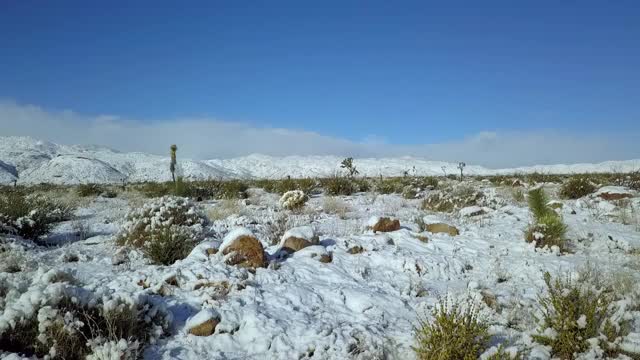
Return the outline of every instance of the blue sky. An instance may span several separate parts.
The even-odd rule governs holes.
[[[572,135],[627,134],[640,131],[640,3],[636,1],[595,2],[520,1],[416,2],[366,1],[279,1],[229,2],[107,1],[103,2],[4,0],[0,14],[0,98],[22,105],[34,105],[49,111],[71,110],[88,118],[106,114],[147,124],[188,118],[209,119],[241,123],[260,128],[299,129],[349,141],[409,145],[453,142],[485,132],[518,133],[549,131]]]

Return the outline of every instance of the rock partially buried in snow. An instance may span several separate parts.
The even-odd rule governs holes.
[[[396,231],[400,229],[400,223],[398,219],[393,219],[386,217],[371,217],[367,224],[367,228],[371,229],[374,233],[379,232],[389,232]]]
[[[281,240],[280,248],[288,252],[295,252],[300,250],[309,246],[318,244],[319,239],[314,230],[311,226],[300,226],[286,231]]]
[[[451,236],[455,236],[459,235],[459,231],[456,227],[443,223],[435,223],[431,224],[427,224],[425,229],[429,232],[434,233],[446,233],[450,235]]]
[[[619,200],[633,197],[633,192],[625,187],[619,186],[604,186],[597,191],[594,195],[608,201],[615,200]]]
[[[216,327],[220,322],[221,318],[218,312],[213,309],[209,308],[200,311],[194,316],[188,319],[185,326],[187,333],[197,336],[209,336],[214,334]]]
[[[459,212],[461,216],[471,217],[485,214],[486,212],[482,207],[476,206],[470,206],[468,207],[462,208]]]
[[[264,267],[266,263],[266,259],[263,247],[259,240],[255,237],[251,231],[245,228],[238,228],[226,235],[219,249],[225,257],[225,262],[230,265],[234,265],[242,267],[254,269],[258,267]]]

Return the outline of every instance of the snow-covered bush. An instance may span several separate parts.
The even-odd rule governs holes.
[[[582,197],[586,196],[596,191],[596,186],[592,183],[588,177],[580,176],[574,176],[562,184],[560,191],[560,195],[564,198],[571,199],[578,199]]]
[[[470,187],[464,186],[459,186],[450,191],[442,190],[430,193],[424,200],[422,204],[422,209],[439,212],[452,212],[468,206],[480,205],[484,205],[485,194]]]
[[[605,358],[616,358],[619,354],[624,353],[620,348],[621,339],[628,334],[629,330],[614,301],[614,288],[600,284],[595,284],[587,279],[573,282],[569,276],[564,280],[556,278],[553,282],[548,272],[543,275],[547,288],[547,296],[539,298],[542,311],[539,333],[533,336],[534,341],[550,347],[553,358],[574,359],[576,355],[596,347],[605,354]]]
[[[304,192],[300,190],[292,190],[294,191],[289,191],[283,194],[279,201],[282,208],[292,210],[300,209],[304,206],[308,199]]]
[[[186,257],[197,243],[204,239],[206,219],[198,210],[192,202],[184,198],[166,196],[154,200],[137,209],[132,210],[127,216],[127,221],[117,239],[118,244],[140,248],[153,262],[168,265]]]
[[[172,315],[160,304],[156,304],[146,295],[127,296],[123,295],[110,295],[108,290],[94,293],[82,288],[60,284],[45,286],[41,282],[46,276],[35,278],[34,283],[25,293],[9,299],[4,312],[0,317],[0,350],[31,356],[71,359],[83,359],[94,352],[95,359],[111,359],[107,355],[113,355],[116,349],[120,350],[120,355],[135,354],[146,344],[153,343],[166,332],[170,325]],[[121,339],[127,339],[127,346],[123,346]],[[116,347],[108,345],[116,343]]]
[[[41,236],[47,234],[54,223],[68,219],[71,214],[71,209],[55,202],[41,195],[28,195],[21,191],[10,191],[0,195],[0,233],[14,233],[21,236],[26,239],[36,240]]]
[[[432,313],[433,320],[429,322],[422,322],[416,330],[416,345],[414,349],[418,359],[423,360],[437,359],[444,360],[469,360],[476,359],[486,348],[489,342],[488,326],[480,320],[477,308],[471,303],[455,303],[451,304],[446,300],[442,300]]]

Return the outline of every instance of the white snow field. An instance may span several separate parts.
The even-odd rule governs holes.
[[[59,145],[26,137],[0,137],[0,184],[12,183],[16,178],[20,184],[50,183],[55,184],[110,183],[152,181],[168,181],[171,175],[166,171],[169,163],[169,157],[139,153],[122,153],[104,147]],[[238,178],[275,179],[290,176],[294,178],[319,177],[330,177],[340,170],[341,157],[331,156],[299,156],[277,157],[261,155],[250,155],[243,157],[219,160],[203,160],[179,159],[181,173],[185,179],[221,179]],[[415,167],[415,175],[431,175],[458,174],[457,164],[409,157],[375,159],[356,159],[357,168],[362,176],[399,176]],[[465,174],[476,175],[506,174],[536,172],[561,174],[601,172],[627,172],[640,170],[640,160],[606,162],[597,164],[545,165],[506,169],[490,169],[479,166],[469,165],[464,170]]]
[[[14,236],[5,236],[3,246],[21,257],[22,272],[0,272],[0,283],[17,290],[9,291],[0,303],[0,334],[11,326],[11,322],[66,285],[50,279],[62,273],[76,278],[76,285],[108,298],[147,299],[167,313],[168,331],[144,349],[144,359],[414,359],[414,329],[421,319],[430,320],[430,312],[441,298],[474,299],[480,305],[481,317],[490,324],[491,345],[504,344],[522,351],[526,359],[550,359],[550,348],[531,341],[539,326],[534,317],[540,313],[538,297],[545,293],[543,271],[559,277],[574,273],[588,265],[607,278],[626,280],[624,305],[640,298],[637,282],[640,278],[640,226],[637,211],[623,218],[622,211],[640,208],[638,192],[623,188],[604,190],[631,195],[629,207],[592,195],[576,200],[558,200],[560,212],[567,225],[572,252],[560,254],[554,249],[539,249],[524,240],[525,229],[532,219],[527,206],[512,199],[509,188],[497,188],[487,182],[469,180],[466,184],[483,192],[487,199],[477,206],[446,214],[420,210],[420,199],[408,200],[396,195],[380,195],[370,192],[332,198],[320,194],[312,195],[304,209],[294,213],[280,208],[278,195],[250,188],[250,197],[206,225],[207,237],[187,257],[169,266],[153,265],[137,250],[117,246],[114,239],[124,226],[127,211],[139,207],[145,200],[129,192],[114,198],[97,197],[87,200],[74,212],[74,219],[58,224],[45,240],[58,245],[45,248]],[[225,263],[222,251],[240,235],[256,235],[266,250],[269,266],[252,271]],[[290,254],[280,252],[277,238],[272,244],[268,239],[279,216],[287,219],[287,229],[308,225],[319,237],[319,243]],[[640,307],[628,306],[623,315],[632,322],[631,333],[621,341],[625,349],[640,349]],[[106,343],[94,349],[94,358],[118,358],[138,345],[123,341]],[[400,220],[400,230],[373,234],[366,226],[374,216],[386,216]],[[417,218],[428,224],[441,222],[457,227],[459,236],[421,231]],[[207,319],[220,319],[212,336],[194,336],[188,331]],[[198,203],[203,214],[229,205],[229,200]],[[334,214],[327,202],[343,201],[344,213]],[[605,358],[595,348],[581,359]],[[546,184],[546,189],[553,199],[559,186]],[[20,358],[16,354],[0,353],[1,358]],[[302,233],[293,236],[311,237],[309,227]],[[331,255],[330,262],[319,262],[323,255]],[[482,357],[495,351],[492,347]],[[360,246],[362,251],[349,251]]]
[[[525,231],[533,220],[525,200],[515,194],[541,185],[506,186],[471,178],[461,182],[441,178],[437,190],[422,189],[416,199],[406,199],[397,194],[383,195],[373,191],[333,197],[320,192],[311,194],[303,209],[285,210],[279,195],[251,187],[248,200],[207,200],[193,204],[189,214],[202,214],[188,225],[200,241],[187,257],[169,265],[156,265],[139,249],[117,245],[117,238],[125,231],[137,231],[128,213],[142,214],[149,209],[159,214],[184,203],[185,199],[146,199],[135,190],[119,191],[116,198],[97,196],[78,199],[74,188],[36,190],[77,204],[71,219],[57,223],[39,243],[0,232],[0,359],[23,359],[22,355],[3,350],[2,335],[12,331],[21,319],[38,318],[38,339],[46,338],[46,323],[57,314],[49,306],[65,294],[81,304],[144,306],[145,320],[155,325],[145,346],[131,339],[94,339],[89,341],[90,359],[187,359],[415,359],[415,329],[421,320],[432,321],[431,312],[443,298],[477,303],[482,321],[489,323],[490,345],[479,358],[486,359],[501,345],[521,352],[524,359],[551,359],[551,348],[535,342],[532,337],[541,330],[536,318],[542,315],[538,297],[545,295],[544,271],[558,278],[591,272],[611,282],[620,296],[615,319],[629,321],[629,334],[615,341],[628,352],[640,352],[640,198],[637,190],[621,186],[599,186],[594,193],[575,200],[559,199],[560,184],[543,184],[551,203],[568,227],[569,252],[560,253],[557,248],[539,248],[525,241]],[[167,158],[144,154],[125,154],[102,148],[57,145],[24,138],[0,138],[0,181],[7,183],[113,183],[169,179]],[[299,157],[275,158],[255,155],[237,159],[180,162],[185,176],[192,179],[214,178],[309,177],[333,174],[339,167],[339,157]],[[442,165],[454,172],[455,164],[406,158],[354,160],[362,175],[400,175],[415,165],[418,174],[442,174]],[[493,170],[469,166],[465,173],[488,174],[534,171],[572,173],[639,170],[640,162],[634,161]],[[476,202],[448,213],[422,210],[422,199],[433,191],[445,192],[460,188],[483,192]],[[229,261],[239,254],[234,240],[255,237],[266,253],[265,265],[254,270],[235,265]],[[381,216],[399,220],[399,230],[375,233],[371,230]],[[582,359],[606,359],[594,338],[588,350],[575,358]],[[289,237],[312,244],[292,253],[281,248]],[[172,224],[173,219],[153,215],[146,228]],[[63,316],[65,328],[79,326],[71,314]],[[429,224],[447,224],[445,232],[429,231]],[[54,347],[47,356],[57,359]],[[19,224],[29,223],[29,215]]]

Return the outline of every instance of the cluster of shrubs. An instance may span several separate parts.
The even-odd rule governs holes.
[[[130,246],[140,249],[153,263],[165,265],[173,264],[178,260],[183,259],[191,252],[195,245],[204,239],[206,233],[204,227],[207,223],[206,218],[189,199],[178,197],[166,196],[152,201],[139,208],[133,210],[127,216],[122,232],[117,236],[116,243],[122,246]]]
[[[240,180],[227,180],[229,181],[220,180],[184,181],[181,177],[174,182],[164,182],[160,183],[152,182],[144,183],[137,186],[138,190],[147,197],[154,198],[172,195],[203,200],[208,199],[244,199],[248,197],[247,193],[248,185]]]
[[[294,179],[288,178],[284,179],[273,180],[267,179],[257,180],[252,183],[253,186],[263,189],[268,192],[282,195],[287,192],[297,190],[303,191],[306,194],[312,194],[318,189],[320,185],[317,179],[310,178]]]
[[[438,185],[438,180],[434,177],[422,177],[404,176],[406,177],[386,178],[381,178],[374,182],[374,190],[381,194],[402,194],[404,198],[411,199],[416,198],[420,192],[429,189],[436,189]]]
[[[336,175],[328,178],[320,179],[321,185],[327,195],[335,196],[340,195],[350,195],[359,192],[364,192],[369,191],[371,187],[367,179],[361,178],[356,178],[344,177]]]
[[[9,233],[16,234],[26,239],[37,240],[42,236],[49,232],[53,224],[61,221],[68,220],[71,216],[72,209],[69,207],[56,202],[42,195],[29,194],[21,189],[16,189],[0,193],[0,233]]]
[[[470,187],[464,186],[458,186],[449,191],[440,190],[431,193],[422,201],[422,209],[425,210],[440,212],[451,212],[468,206],[479,205],[483,203],[486,197],[484,193]]]
[[[623,350],[620,345],[623,337],[629,334],[629,322],[623,319],[615,302],[616,294],[612,286],[585,279],[579,282],[557,278],[553,281],[549,273],[545,273],[544,278],[547,289],[546,294],[539,296],[539,305],[542,311],[542,316],[538,318],[539,330],[533,337],[535,342],[550,347],[552,358],[567,359],[574,359],[586,354],[601,355],[597,358],[618,358],[621,354],[636,360],[640,355]],[[421,321],[415,332],[416,345],[414,349],[418,359],[438,359],[443,360],[478,359],[483,353],[485,359],[524,359],[523,352],[501,346],[489,350],[490,339],[488,322],[480,317],[477,308],[471,303],[451,303],[442,300],[432,313],[432,321]]]
[[[116,192],[109,188],[98,184],[81,184],[77,186],[76,191],[77,195],[81,197],[91,197],[100,196],[108,198],[113,198],[117,197],[117,192]]]
[[[526,231],[525,236],[526,241],[531,242],[535,242],[535,246],[541,248],[547,247],[551,248],[555,246],[562,252],[567,251],[567,245],[566,236],[567,227],[564,223],[560,215],[552,208],[548,205],[549,201],[542,187],[540,187],[529,191],[528,196],[528,201],[529,209],[533,217],[534,222],[530,225]]]
[[[73,359],[137,359],[142,353],[145,346],[154,342],[168,331],[171,321],[171,316],[161,304],[154,303],[152,299],[143,294],[136,297],[115,296],[104,292],[98,295],[84,288],[74,286],[68,283],[56,283],[48,287],[43,293],[41,289],[34,290],[30,289],[21,295],[17,289],[9,290],[6,310],[0,320],[0,352],[17,353],[27,357]],[[20,303],[36,298],[40,299],[27,308]]]

